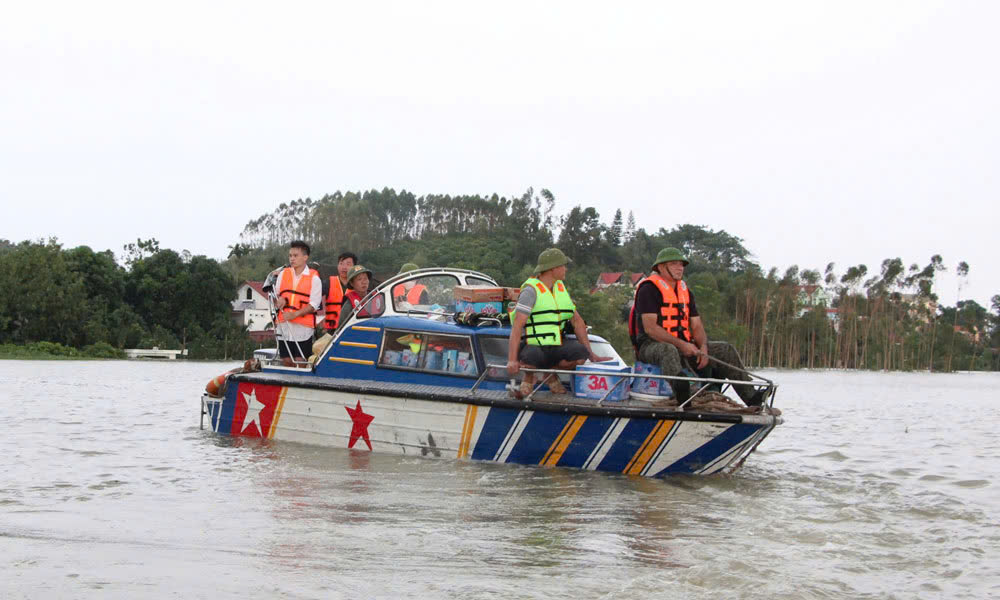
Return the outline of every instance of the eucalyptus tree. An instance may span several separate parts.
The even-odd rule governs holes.
[[[863,264],[849,267],[840,280],[840,324],[839,337],[840,365],[846,368],[859,368],[858,338],[859,308],[861,298],[858,292],[858,288],[868,271],[867,266]]]
[[[951,371],[952,369],[955,341],[958,333],[958,318],[959,312],[958,307],[961,303],[961,293],[963,285],[967,279],[969,271],[969,267],[968,263],[964,261],[960,261],[956,268],[957,281],[956,308],[950,336],[950,340],[949,351],[946,370]]]

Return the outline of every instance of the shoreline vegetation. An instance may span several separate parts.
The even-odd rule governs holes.
[[[679,247],[691,262],[684,277],[694,293],[710,338],[730,341],[753,368],[913,371],[1000,371],[1000,294],[993,296],[989,308],[962,297],[962,285],[971,270],[967,262],[946,263],[938,253],[919,263],[892,256],[871,269],[862,264],[838,268],[835,262],[813,268],[790,267],[782,273],[757,264],[739,236],[689,223],[647,231],[631,212],[617,211],[607,224],[593,207],[576,206],[563,216],[555,213],[555,196],[545,188],[515,197],[424,195],[385,189],[294,200],[249,221],[223,261],[162,248],[154,238],[127,244],[117,256],[110,250],[96,252],[87,246],[65,249],[55,239],[19,242],[0,240],[0,288],[19,291],[0,299],[0,358],[121,358],[123,348],[187,348],[189,359],[241,359],[260,347],[232,317],[235,290],[244,280],[259,280],[286,261],[289,241],[302,238],[313,247],[310,262],[319,264],[322,275],[333,273],[338,253],[351,251],[382,280],[395,274],[403,263],[473,269],[492,275],[501,285],[515,287],[528,278],[540,250],[556,245],[575,261],[566,280],[580,311],[594,332],[608,339],[627,361],[633,358],[626,325],[633,273],[644,273],[660,248]],[[934,293],[935,277],[953,264],[960,283],[948,303]]]
[[[125,352],[115,348],[103,341],[80,349],[51,342],[43,341],[20,345],[14,344],[0,344],[0,360],[84,360],[125,359]]]

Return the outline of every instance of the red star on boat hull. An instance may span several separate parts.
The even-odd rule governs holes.
[[[368,426],[375,418],[371,415],[364,413],[359,400],[354,410],[348,406],[344,406],[350,416],[353,423],[348,448],[353,448],[359,438],[363,439],[370,450],[373,450],[368,431]]]

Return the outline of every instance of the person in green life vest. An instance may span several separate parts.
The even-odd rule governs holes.
[[[509,345],[507,372],[514,377],[522,368],[535,369],[572,369],[590,359],[594,362],[610,360],[610,357],[597,356],[591,348],[585,322],[577,311],[563,281],[570,259],[558,248],[550,248],[541,253],[534,271],[535,276],[525,281],[522,285],[513,316]],[[519,390],[522,396],[529,394],[536,383],[534,373],[526,372]],[[556,375],[550,374],[547,381],[550,391],[555,394],[565,394],[566,390]],[[577,340],[564,340],[563,330],[567,322],[571,323]]]

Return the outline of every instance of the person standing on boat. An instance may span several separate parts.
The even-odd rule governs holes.
[[[295,360],[308,360],[311,353],[315,324],[315,314],[322,303],[322,284],[317,272],[307,266],[310,250],[308,244],[299,240],[291,242],[289,250],[289,266],[282,269],[277,279],[279,291],[276,306],[278,311],[276,327],[276,337],[280,340],[278,345],[280,357]]]
[[[416,280],[411,280],[398,284],[393,287],[392,295],[395,302],[399,305],[404,302],[411,307],[419,305],[426,305],[430,304],[426,286],[417,282]],[[402,265],[398,274],[402,274],[411,271],[419,269],[417,264],[410,262]]]
[[[595,362],[609,359],[595,355],[590,345],[586,324],[577,311],[563,281],[570,260],[559,248],[550,248],[541,253],[534,271],[536,276],[528,279],[522,284],[512,320],[507,367],[507,372],[514,377],[521,368],[536,369],[572,369],[589,359]],[[550,374],[547,379],[550,391],[555,394],[567,393],[557,375]],[[519,390],[522,396],[530,393],[534,386],[534,373],[526,372]],[[564,340],[564,326],[570,322],[577,340]]]
[[[344,296],[348,289],[348,273],[358,262],[357,256],[350,252],[344,252],[338,257],[337,274],[329,277],[329,284],[325,304],[324,328],[329,332],[335,331],[339,323],[339,319],[344,301]]]
[[[629,332],[638,360],[660,366],[662,375],[680,376],[685,366],[702,376],[745,381],[749,380],[737,351],[730,343],[718,341],[709,342],[691,290],[683,280],[684,269],[690,263],[677,248],[665,248],[659,252],[652,266],[652,272],[638,283],[634,297],[634,304],[629,316]],[[734,389],[747,405],[760,405],[763,401],[764,393],[749,385],[735,385]],[[679,402],[687,400],[690,395],[690,384],[685,381],[670,381]],[[733,367],[717,363],[710,367],[709,355]]]

